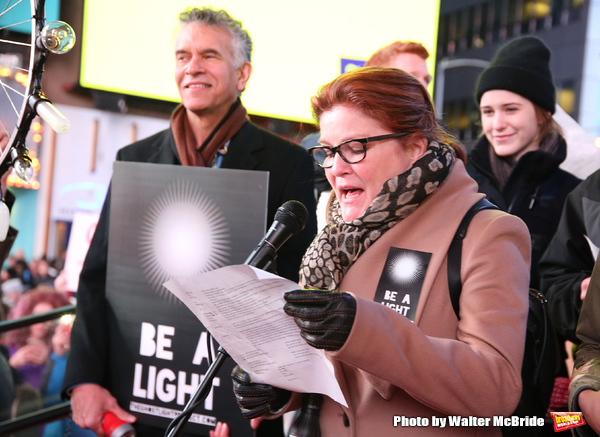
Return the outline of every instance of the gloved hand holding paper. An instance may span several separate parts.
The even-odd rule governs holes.
[[[323,351],[309,346],[302,338],[294,320],[283,312],[284,300],[283,293],[300,288],[296,283],[247,265],[237,265],[222,268],[190,277],[170,280],[163,285],[182,301],[204,325],[237,364],[250,374],[253,382],[264,383],[292,391],[325,394],[340,404],[348,406],[334,374],[333,367]]]

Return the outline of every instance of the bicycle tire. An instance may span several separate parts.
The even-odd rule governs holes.
[[[10,13],[18,7],[29,6],[31,31],[29,37],[17,38],[16,33],[12,33],[10,39],[0,39],[0,53],[8,53],[15,50],[27,60],[18,66],[9,66],[17,70],[13,77],[25,74],[27,79],[20,83],[15,79],[9,85],[4,79],[0,80],[0,93],[13,111],[14,115],[9,121],[0,123],[0,132],[9,138],[7,144],[0,153],[0,172],[12,164],[13,157],[8,155],[14,150],[17,154],[27,156],[26,139],[32,122],[36,115],[31,99],[42,95],[41,86],[43,70],[43,66],[48,54],[47,50],[40,48],[36,42],[45,24],[45,0],[4,0],[6,4],[0,13],[0,17],[9,17],[7,24],[3,24],[0,29],[8,33],[13,26],[23,25],[25,21],[10,22]]]

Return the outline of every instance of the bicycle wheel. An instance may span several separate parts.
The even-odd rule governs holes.
[[[19,151],[26,155],[25,140],[34,116],[28,103],[28,99],[34,86],[41,83],[41,71],[35,71],[36,59],[40,54],[36,47],[36,40],[44,24],[45,17],[44,12],[45,0],[38,1],[32,0],[3,0],[7,3],[3,7],[1,14],[0,29],[3,34],[0,40],[0,65],[2,69],[0,99],[1,117],[0,134],[5,137],[5,146],[0,154],[0,163],[4,163],[11,150]],[[17,31],[29,23],[30,34]],[[11,165],[13,157],[9,157]]]
[[[20,177],[27,176],[22,174],[27,169],[20,168],[19,158],[28,159],[25,141],[33,120],[38,114],[59,133],[67,132],[70,126],[68,122],[50,103],[42,93],[42,82],[43,66],[49,53],[67,53],[74,44],[75,40],[71,27],[61,22],[45,23],[45,0],[0,0],[0,4],[5,3],[0,11],[0,86],[0,134],[7,144],[0,153],[0,172],[8,166],[13,165]],[[30,28],[30,32],[21,33],[24,25]]]

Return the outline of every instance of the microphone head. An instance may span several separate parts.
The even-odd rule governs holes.
[[[308,218],[308,212],[306,207],[301,202],[294,200],[289,200],[277,209],[274,220],[281,223],[289,229],[293,235],[304,229]]]

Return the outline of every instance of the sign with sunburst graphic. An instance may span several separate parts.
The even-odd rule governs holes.
[[[268,174],[263,172],[175,166],[159,164],[116,162],[111,185],[110,202],[110,226],[106,293],[111,320],[109,324],[111,375],[111,387],[120,404],[136,414],[139,422],[164,428],[178,415],[195,391],[208,367],[209,355],[214,356],[215,345],[207,343],[208,334],[205,328],[191,312],[161,284],[171,279],[187,277],[227,265],[243,263],[265,234],[266,222]],[[224,366],[212,382],[212,391],[190,420],[185,429],[205,436],[217,420],[227,422],[240,436],[251,432],[247,421],[241,416],[233,395],[230,377],[231,366]]]
[[[146,279],[158,293],[169,298],[174,297],[162,286],[168,279],[186,277],[215,269],[226,265],[231,248],[230,233],[223,213],[201,188],[195,185],[193,181],[185,181],[178,179],[168,184],[151,204],[142,222],[139,242],[141,267]]]
[[[388,307],[414,321],[417,306],[421,292],[425,275],[431,258],[431,253],[416,251],[394,247],[390,247],[383,272],[378,284],[374,300]]]

